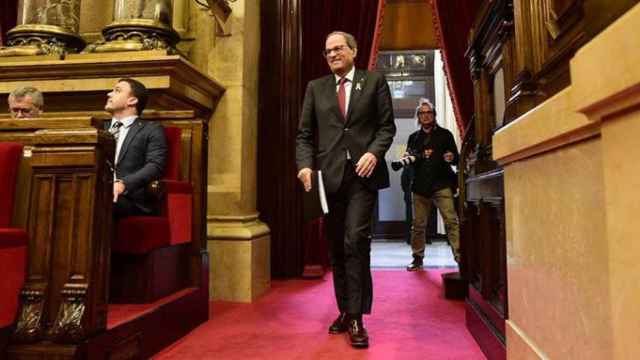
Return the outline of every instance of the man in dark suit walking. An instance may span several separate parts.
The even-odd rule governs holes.
[[[145,187],[151,182],[160,178],[164,170],[168,150],[163,129],[158,123],[145,121],[139,118],[145,108],[148,96],[146,87],[138,81],[128,78],[123,78],[118,81],[109,95],[104,109],[112,114],[112,120],[104,125],[116,140],[115,164],[113,193],[114,211],[115,218],[121,218],[127,216],[153,214],[158,211],[154,207],[154,201],[146,195]]]
[[[386,81],[382,75],[354,68],[354,59],[357,54],[357,44],[353,36],[343,32],[333,32],[326,37],[324,55],[333,74],[311,81],[307,87],[298,131],[296,154],[298,176],[306,191],[311,191],[311,169],[321,170],[329,203],[329,213],[326,219],[327,230],[330,246],[335,294],[340,315],[329,327],[329,333],[348,332],[352,347],[368,347],[369,340],[362,321],[362,314],[370,314],[372,302],[372,284],[370,268],[370,223],[378,190],[389,186],[388,171],[384,157],[392,142],[396,130],[394,122],[390,92]]]

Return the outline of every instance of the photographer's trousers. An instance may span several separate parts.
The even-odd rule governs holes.
[[[362,181],[356,174],[353,165],[347,161],[342,182],[337,192],[328,196],[329,206],[329,213],[326,217],[327,231],[330,253],[330,258],[333,269],[334,290],[338,307],[341,313],[354,314],[369,314],[371,310],[373,293],[370,266],[370,258],[371,242],[370,231],[374,205],[377,198],[377,191],[373,191],[363,185]]]

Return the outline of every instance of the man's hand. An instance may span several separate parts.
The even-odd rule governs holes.
[[[304,168],[299,171],[297,177],[302,183],[306,192],[310,191],[312,186],[311,183],[311,176],[312,170],[309,168]]]
[[[117,180],[114,182],[113,189],[113,202],[116,203],[120,194],[122,194],[125,190],[125,186],[124,182],[120,181],[121,180]]]
[[[444,160],[449,163],[453,162],[454,158],[454,154],[450,151],[444,153]]]
[[[360,158],[356,165],[356,172],[358,176],[363,177],[370,177],[377,164],[377,160],[376,156],[369,152],[367,152]]]

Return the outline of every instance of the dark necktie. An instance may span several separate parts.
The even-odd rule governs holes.
[[[109,131],[113,136],[116,141],[117,141],[120,133],[120,128],[122,127],[123,123],[119,121],[116,120],[109,129]]]
[[[344,77],[339,80],[338,99],[340,110],[343,116],[343,119],[346,120],[346,96],[345,83],[349,80],[345,77]]]

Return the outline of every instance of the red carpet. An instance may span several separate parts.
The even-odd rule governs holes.
[[[466,329],[463,303],[445,300],[442,295],[441,270],[429,270],[424,272],[410,273],[399,270],[374,271],[374,301],[373,314],[364,318],[370,337],[370,348],[363,350],[352,349],[344,335],[329,335],[326,328],[337,316],[330,273],[322,280],[302,280],[274,281],[270,292],[253,304],[241,304],[222,302],[211,302],[211,319],[181,340],[159,354],[153,359],[267,359],[271,360],[288,359],[456,359],[485,359],[476,343]]]

